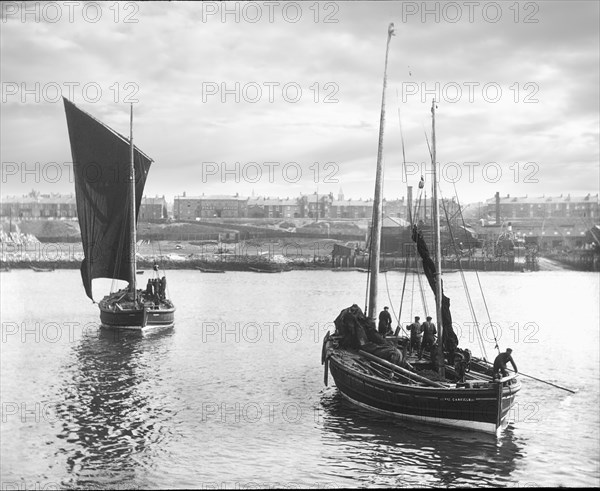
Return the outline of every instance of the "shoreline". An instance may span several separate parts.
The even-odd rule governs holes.
[[[368,272],[368,263],[362,264],[337,264],[331,258],[321,259],[292,260],[287,262],[269,261],[259,258],[250,257],[241,259],[213,260],[194,258],[187,258],[182,260],[160,259],[156,260],[161,270],[195,270],[201,273],[210,273],[231,271],[262,272],[270,273],[298,270],[329,271],[339,272],[344,271]],[[4,272],[12,270],[40,269],[45,270],[80,269],[81,260],[38,260],[24,259],[8,260],[0,259],[0,270]],[[514,272],[533,271],[512,263],[493,261],[486,262],[480,261],[459,265],[457,261],[450,260],[442,266],[442,273],[451,273],[461,271],[501,271]],[[404,258],[385,258],[380,265],[380,273],[393,272],[415,271],[414,267],[407,267]],[[152,271],[155,260],[142,259],[137,262],[137,271]]]

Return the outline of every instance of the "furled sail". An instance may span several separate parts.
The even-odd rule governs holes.
[[[424,272],[434,295],[436,291],[435,284],[435,277],[436,269],[435,264],[429,253],[428,248],[421,232],[415,224],[412,230],[412,240],[416,243],[418,253],[422,260]],[[450,352],[454,352],[458,345],[458,339],[452,327],[452,319],[450,309],[450,299],[444,295],[442,283],[442,292],[441,309],[443,332],[443,345],[444,349]]]
[[[131,218],[128,212],[130,195],[130,141],[76,106],[65,98],[64,102],[72,154],[78,218],[80,226],[84,253],[84,259],[81,265],[82,280],[88,297],[93,300],[91,284],[94,278],[113,278],[132,282],[130,262],[132,261],[130,250],[130,240],[128,233]],[[147,175],[153,160],[134,147],[134,154],[136,210],[136,222]]]

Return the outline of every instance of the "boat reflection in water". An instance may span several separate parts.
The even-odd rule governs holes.
[[[414,422],[393,420],[361,408],[345,400],[338,390],[326,390],[321,400],[323,410],[321,419],[325,442],[332,448],[332,453],[324,453],[325,458],[334,466],[331,480],[337,480],[344,475],[343,464],[347,468],[349,476],[356,476],[358,470],[365,480],[360,485],[377,485],[389,487],[506,486],[514,482],[514,472],[524,455],[525,441],[514,435],[512,426],[508,426],[499,438],[494,435],[478,432],[466,432],[460,429],[442,428]]]
[[[172,421],[174,415],[173,406],[167,399],[173,396],[157,397],[156,387],[162,383],[160,370],[162,358],[167,351],[173,329],[154,330],[144,336],[138,331],[112,331],[100,329],[95,333],[85,337],[74,347],[76,367],[65,367],[65,377],[56,389],[60,402],[56,407],[56,423],[61,426],[57,437],[65,441],[55,456],[66,458],[68,475],[73,479],[60,484],[67,487],[85,488],[140,487],[140,469],[146,471],[152,461],[160,454],[165,443],[172,439],[176,426]]]

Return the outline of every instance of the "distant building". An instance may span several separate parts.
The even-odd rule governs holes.
[[[288,198],[284,199],[280,198],[266,198],[262,197],[256,198],[248,198],[247,207],[247,216],[250,218],[296,218],[300,217],[300,205],[297,199],[292,199]]]
[[[329,208],[330,210],[328,218],[333,219],[371,219],[373,210],[373,200],[368,200],[364,201],[361,199],[357,200],[347,199],[342,200],[332,200]]]
[[[242,198],[237,195],[233,196],[225,196],[221,195],[215,196],[202,196],[188,197],[184,195],[182,196],[176,196],[174,200],[173,215],[174,219],[179,220],[194,220],[204,218],[238,218],[247,216],[247,206],[248,198]]]
[[[298,200],[299,208],[299,216],[302,218],[324,219],[331,218],[331,208],[333,200],[333,194],[319,194],[315,192],[315,193],[307,195],[301,195]]]
[[[485,212],[489,221],[494,221],[498,223],[508,220],[562,218],[579,218],[597,220],[600,216],[598,195],[576,196],[569,195],[533,197],[512,197],[508,195],[501,197],[497,192],[495,197],[487,200],[485,204]]]
[[[404,197],[403,198],[394,200],[383,200],[383,212],[384,216],[400,218],[407,220],[408,216],[407,211],[406,201]]]
[[[473,227],[487,249],[494,246],[501,235],[512,234],[518,240],[522,240],[526,246],[533,246],[542,251],[581,249],[591,242],[589,234],[590,227],[581,220],[554,218],[542,220],[525,220],[514,222],[506,222],[500,225],[490,224],[485,226],[477,225]]]
[[[402,256],[407,256],[407,248],[409,246],[412,251],[413,245],[409,223],[403,219],[398,217],[393,217],[385,216],[382,221],[381,246],[381,252],[384,253]]]
[[[167,218],[167,203],[164,196],[152,198],[143,197],[140,206],[138,217],[139,221],[162,220]]]
[[[66,195],[56,194],[41,194],[33,191],[27,195],[18,197],[16,196],[9,196],[2,200],[0,213],[4,217],[10,217],[14,219],[72,219],[77,218],[77,209],[75,195],[73,194]]]

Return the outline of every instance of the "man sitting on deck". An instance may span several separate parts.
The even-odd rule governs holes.
[[[518,370],[517,367],[511,355],[512,351],[512,348],[507,348],[505,353],[501,353],[495,358],[493,366],[493,379],[499,379],[508,376],[508,372],[506,370],[506,365],[509,361],[512,365],[514,370],[517,374]]]

